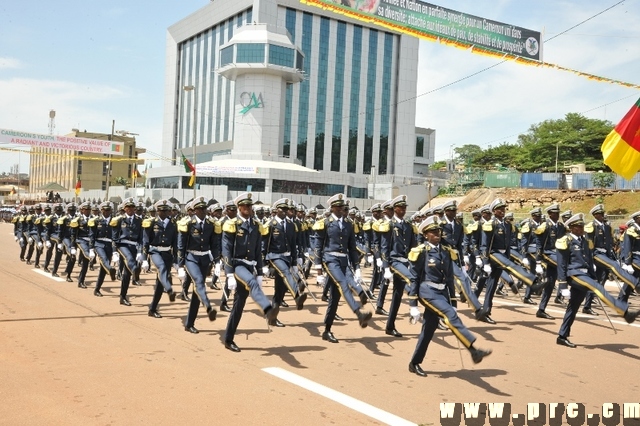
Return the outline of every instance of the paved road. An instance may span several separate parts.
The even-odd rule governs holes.
[[[228,316],[222,312],[213,324],[203,315],[195,324],[202,332],[196,336],[185,332],[182,325],[188,303],[161,301],[162,320],[147,317],[147,306],[151,299],[153,275],[143,275],[143,286],[130,288],[132,308],[118,305],[118,283],[106,282],[102,299],[91,295],[96,272],[89,272],[90,289],[80,290],[75,283],[59,282],[38,273],[18,260],[18,248],[11,235],[11,225],[1,224],[0,245],[7,247],[0,261],[0,398],[3,404],[0,424],[57,424],[74,425],[206,423],[344,425],[401,423],[402,418],[412,423],[439,424],[440,402],[511,402],[513,412],[525,412],[527,402],[584,402],[588,413],[598,413],[603,402],[637,402],[640,330],[617,319],[615,335],[602,315],[596,318],[578,317],[571,340],[582,346],[572,350],[554,344],[559,321],[535,319],[535,310],[519,303],[515,297],[498,301],[492,317],[499,323],[493,327],[472,320],[468,309],[460,309],[463,320],[478,336],[478,346],[493,348],[494,354],[475,366],[465,350],[460,357],[454,337],[450,332],[438,331],[423,366],[430,376],[423,379],[406,371],[420,326],[408,323],[408,305],[403,305],[397,327],[406,337],[398,340],[384,334],[384,321],[379,315],[368,329],[360,329],[355,318],[343,304],[338,311],[346,320],[333,326],[339,345],[321,341],[324,303],[308,301],[304,310],[284,309],[279,317],[288,327],[269,332],[255,305],[249,302],[235,342],[243,349],[239,355],[226,350],[220,340]],[[264,370],[278,374],[290,372],[315,384],[292,383]],[[551,308],[548,313],[560,317],[561,309]],[[221,292],[210,291],[211,298],[218,300]],[[267,294],[271,294],[272,282],[266,281]]]

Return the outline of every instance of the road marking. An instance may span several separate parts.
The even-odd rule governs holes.
[[[32,271],[49,278],[55,281],[60,282],[64,282],[65,280],[61,278],[57,277],[53,277],[50,273],[47,273],[39,269],[35,269],[35,267]]]
[[[313,392],[331,400],[370,417],[385,424],[391,425],[416,426],[416,424],[368,404],[342,393],[322,385],[278,367],[262,368],[262,370],[281,379]]]

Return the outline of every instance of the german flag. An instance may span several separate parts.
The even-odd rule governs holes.
[[[603,159],[605,164],[610,167],[613,171],[626,179],[631,179],[640,169],[640,98],[618,125],[611,131],[604,141],[601,150],[603,154]]]

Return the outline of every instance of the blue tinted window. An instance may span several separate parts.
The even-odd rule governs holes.
[[[283,145],[283,156],[288,157],[292,154],[290,152],[291,140],[291,123],[292,119],[293,85],[287,83],[285,98],[285,111]],[[285,24],[286,28],[290,34],[293,42],[295,42],[296,12],[294,9],[286,8]]]
[[[284,47],[276,45],[269,44],[269,63],[271,64],[283,66],[293,68],[294,62],[294,56],[295,52],[294,49]]]
[[[300,84],[300,101],[298,119],[298,130],[297,151],[296,158],[300,160],[303,166],[306,166],[307,148],[308,117],[310,84],[309,79],[305,79]],[[302,50],[308,63],[311,63],[311,48],[313,32],[313,15],[304,11],[303,15],[302,38]],[[307,75],[311,75],[312,70],[310,68]]]
[[[221,67],[233,62],[233,50],[234,46],[233,45],[225,48],[221,50],[220,57],[220,65]]]
[[[378,31],[374,30],[369,30],[369,40],[367,78],[366,95],[365,124],[365,135],[364,148],[363,171],[364,174],[370,174],[371,170],[373,150],[373,132],[374,128],[376,75],[378,47]]]
[[[265,44],[251,43],[240,43],[236,45],[236,63],[265,63]]]
[[[317,90],[316,111],[315,141],[314,154],[314,169],[319,170],[323,169],[324,148],[326,117],[326,104],[327,92],[328,70],[329,44],[330,32],[330,22],[329,18],[321,17],[318,62],[318,76],[317,80],[318,84]]]
[[[352,173],[356,172],[358,133],[359,106],[360,86],[361,59],[362,53],[362,35],[363,27],[354,25],[353,42],[351,84],[349,115],[349,132],[348,147],[347,172]]]
[[[388,161],[389,135],[389,126],[390,114],[392,65],[393,61],[393,35],[389,33],[385,33],[384,41],[383,62],[382,91],[382,96],[380,126],[380,144],[379,157],[378,174],[386,174]]]
[[[420,136],[419,135],[416,139],[416,145],[415,156],[418,157],[423,157],[424,149],[424,137]]]
[[[334,79],[334,91],[333,98],[334,102],[333,111],[332,139],[331,156],[331,171],[340,171],[341,142],[342,130],[343,104],[344,78],[346,41],[346,23],[339,21],[337,24],[336,49]]]

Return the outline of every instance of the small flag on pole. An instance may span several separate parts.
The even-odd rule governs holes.
[[[81,181],[79,177],[78,179],[75,188],[75,195],[78,196],[81,191]]]
[[[604,141],[601,149],[603,156],[604,163],[612,169],[613,171],[626,179],[631,179],[640,169],[640,98],[638,100],[616,127],[611,131]]]
[[[132,179],[135,179],[139,177],[140,175],[137,168],[138,167],[134,167],[132,173]]]
[[[14,195],[16,194],[16,190],[15,187],[12,187],[12,189],[10,193],[10,195]]]
[[[188,186],[191,187],[195,182],[195,174],[196,170],[195,168],[184,155],[184,153],[182,153],[182,161],[186,172],[190,172],[191,173],[191,177]]]

